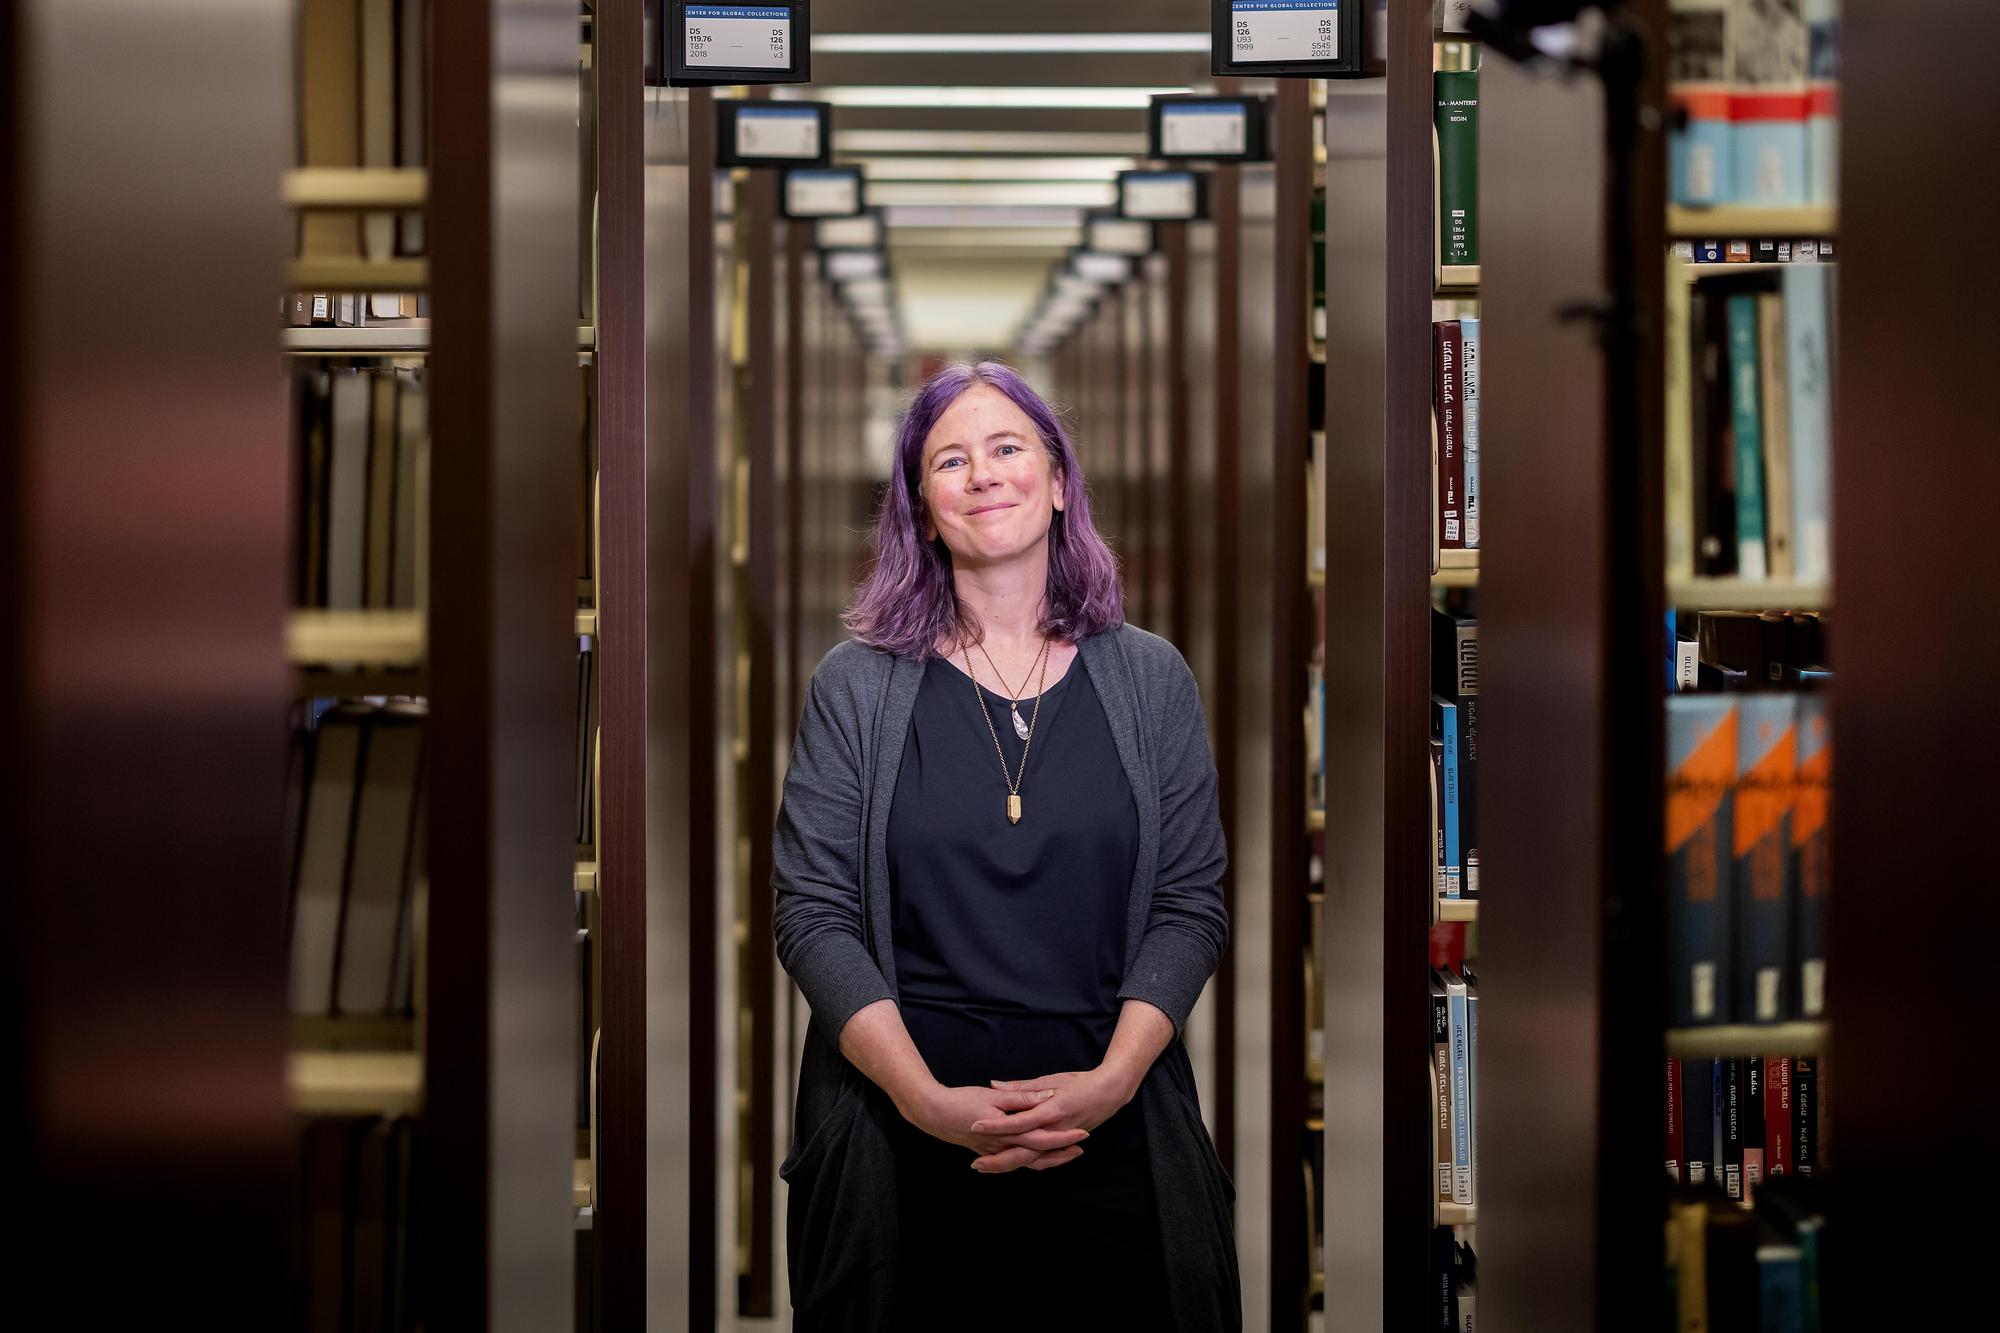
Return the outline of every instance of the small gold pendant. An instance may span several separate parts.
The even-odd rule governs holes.
[[[1022,800],[1018,794],[1012,794],[1008,797],[1007,808],[1007,815],[1010,823],[1018,824],[1022,817]]]

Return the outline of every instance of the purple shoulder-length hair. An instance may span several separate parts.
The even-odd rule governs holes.
[[[860,642],[900,656],[927,658],[945,638],[978,639],[982,627],[957,597],[950,553],[941,538],[923,541],[922,453],[925,441],[944,411],[977,384],[987,384],[1005,394],[1033,423],[1050,460],[1063,479],[1065,509],[1054,514],[1048,536],[1049,558],[1042,630],[1048,637],[1074,643],[1123,622],[1123,593],[1117,558],[1093,525],[1084,477],[1074,448],[1058,414],[1011,366],[984,360],[978,364],[956,363],[939,370],[915,392],[901,419],[894,451],[893,474],[878,516],[874,560],[846,614],[845,625]]]

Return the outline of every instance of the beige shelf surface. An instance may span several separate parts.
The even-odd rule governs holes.
[[[295,610],[288,615],[285,631],[285,659],[294,664],[349,662],[380,666],[419,665],[424,658],[425,628],[423,612],[414,610],[365,610]]]
[[[598,873],[597,862],[577,862],[574,870],[573,887],[576,892],[592,892],[596,890]]]
[[[1436,1207],[1437,1223],[1444,1226],[1455,1226],[1476,1225],[1476,1205],[1463,1205],[1452,1203],[1438,1203]]]
[[[1669,1030],[1666,1036],[1667,1054],[1676,1057],[1705,1057],[1730,1058],[1756,1056],[1814,1056],[1824,1050],[1829,1034],[1829,1025],[1823,1022],[1794,1022],[1768,1025],[1729,1025]]]
[[[1671,607],[1686,610],[1815,610],[1832,606],[1832,589],[1829,583],[1723,578],[1670,579],[1668,589],[1668,602]]]
[[[420,258],[401,258],[378,260],[322,258],[306,258],[289,261],[285,289],[297,292],[375,292],[420,291],[429,286],[428,260]]]
[[[580,636],[589,635],[594,636],[598,634],[598,612],[594,609],[578,609],[575,615],[575,633]]]
[[[292,327],[281,330],[281,346],[288,352],[311,355],[372,355],[399,352],[428,352],[431,342],[431,325],[426,322],[416,324]],[[593,325],[578,325],[578,350],[590,350],[595,346],[595,330]]]
[[[1322,807],[1315,807],[1308,810],[1307,815],[1307,827],[1309,832],[1316,832],[1323,831],[1326,826],[1326,810]]]
[[[594,1162],[588,1158],[579,1158],[574,1161],[572,1205],[576,1208],[591,1208],[594,1204],[594,1185],[595,1181]]]
[[[420,1055],[413,1051],[295,1051],[289,1056],[288,1080],[294,1112],[311,1115],[397,1115],[414,1113],[422,1102],[422,1065]]]
[[[1668,214],[1668,232],[1674,237],[1686,239],[1740,239],[1833,236],[1837,234],[1837,210],[1831,206],[1778,208],[1753,208],[1726,206],[1707,208],[1669,207]]]
[[[1479,917],[1479,899],[1458,899],[1440,898],[1437,903],[1437,919],[1442,922],[1476,922]]]
[[[317,209],[414,209],[424,206],[427,194],[427,172],[419,168],[301,168],[288,171],[283,176],[283,200],[287,207]]]
[[[1481,284],[1481,269],[1479,265],[1447,265],[1437,268],[1435,286],[1437,295],[1476,295]]]

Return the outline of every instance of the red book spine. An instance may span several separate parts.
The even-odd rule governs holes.
[[[1792,1143],[1791,1061],[1783,1057],[1768,1057],[1765,1062],[1765,1084],[1764,1089],[1766,1146],[1765,1173],[1771,1177],[1793,1174]]]
[[[1669,1056],[1666,1061],[1665,1167],[1668,1179],[1675,1183],[1686,1183],[1685,1140],[1682,1118],[1683,1095],[1681,1080],[1681,1060]]]
[[[1434,414],[1437,437],[1437,532],[1440,549],[1465,549],[1463,428],[1462,325],[1456,320],[1434,323]]]

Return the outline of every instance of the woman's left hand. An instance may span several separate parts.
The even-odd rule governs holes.
[[[1003,1091],[1055,1090],[1056,1095],[1037,1107],[977,1122],[971,1127],[975,1133],[996,1135],[1008,1139],[1037,1130],[1095,1130],[1131,1101],[1139,1086],[1128,1074],[1107,1064],[1089,1070],[1058,1073],[1030,1080],[993,1081],[992,1088]],[[1041,1154],[1018,1144],[974,1160],[973,1169],[997,1174],[1033,1164]]]

